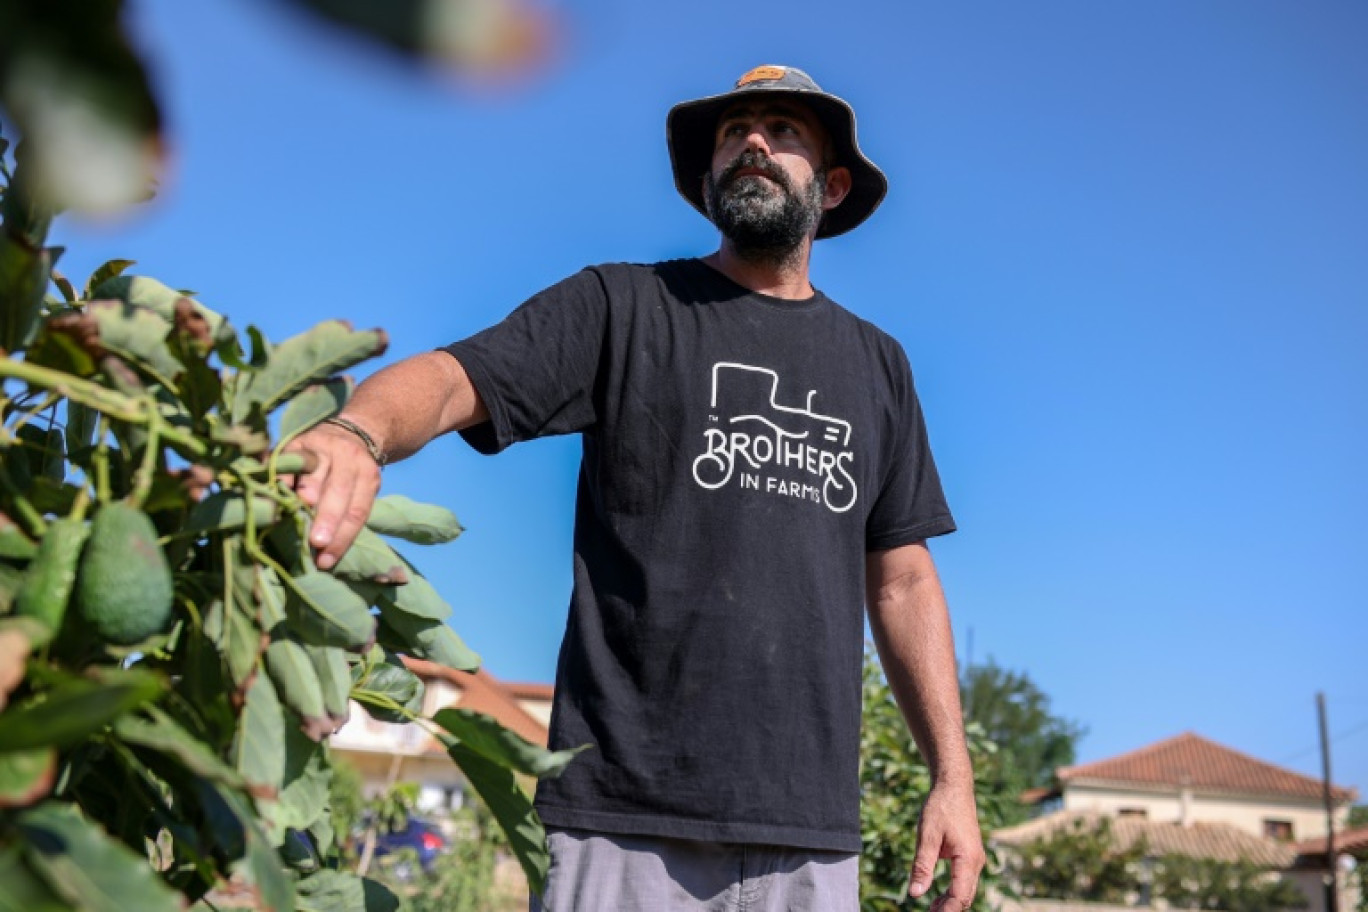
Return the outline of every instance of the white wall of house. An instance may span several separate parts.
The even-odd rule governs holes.
[[[1064,789],[1062,804],[1066,811],[1096,811],[1115,816],[1130,810],[1144,810],[1149,820],[1161,822],[1183,820],[1185,805],[1189,822],[1225,822],[1256,836],[1266,836],[1266,821],[1286,821],[1292,825],[1291,838],[1297,840],[1326,835],[1325,810],[1316,802],[1256,797],[1244,798],[1193,792],[1186,802],[1178,791],[1154,792],[1074,784],[1070,783]],[[1336,811],[1337,829],[1347,824],[1348,807]]]

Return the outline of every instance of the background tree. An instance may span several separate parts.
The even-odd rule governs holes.
[[[1046,836],[1027,842],[1015,851],[1008,866],[1009,875],[1021,896],[1118,904],[1129,902],[1141,889],[1141,868],[1146,852],[1143,843],[1122,850],[1115,844],[1109,821],[1104,818],[1092,824],[1078,819]]]
[[[1295,885],[1248,861],[1228,862],[1166,854],[1153,863],[1153,896],[1166,900],[1170,907],[1180,909],[1217,909],[1244,912],[1280,912],[1308,907],[1307,897]]]
[[[948,872],[944,865],[939,866],[934,889],[919,901],[907,897],[910,866],[914,858],[920,810],[931,788],[931,774],[892,696],[873,648],[866,649],[863,673],[863,714],[861,738],[860,809],[863,850],[861,858],[861,909],[865,912],[928,908],[930,897],[948,888]],[[967,733],[969,750],[974,769],[979,822],[984,835],[1006,824],[1017,810],[1017,792],[1006,784],[999,767],[997,749],[976,724],[969,725]],[[997,882],[998,858],[991,850],[973,909],[979,912],[992,908],[989,896]]]
[[[963,671],[961,685],[965,719],[981,727],[986,737],[997,746],[1000,770],[1018,794],[1025,789],[1052,785],[1056,768],[1074,763],[1077,742],[1086,732],[1086,727],[1051,712],[1050,699],[1025,672],[1004,669],[990,659],[987,663],[970,665]],[[1026,809],[1021,807],[1015,819],[1025,819]]]

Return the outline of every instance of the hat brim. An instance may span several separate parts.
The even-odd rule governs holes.
[[[740,98],[760,93],[791,98],[812,110],[826,129],[833,143],[836,162],[850,170],[852,178],[851,190],[839,205],[825,213],[816,233],[818,239],[835,236],[848,232],[866,220],[880,204],[887,192],[887,178],[858,148],[854,110],[843,100],[827,93],[751,84],[740,89],[675,105],[667,115],[667,140],[675,184],[678,191],[694,208],[707,217],[704,195],[704,178],[712,166],[716,124],[723,111]]]

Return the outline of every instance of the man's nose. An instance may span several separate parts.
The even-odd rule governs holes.
[[[758,128],[753,128],[748,133],[746,139],[747,150],[762,152],[767,158],[771,152],[766,138],[762,130]]]

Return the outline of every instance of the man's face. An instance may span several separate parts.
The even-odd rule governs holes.
[[[824,165],[828,142],[826,133],[817,118],[804,107],[788,100],[760,100],[737,103],[722,114],[717,126],[712,167],[705,179],[704,196],[709,216],[738,251],[767,257],[792,252],[815,230],[825,210],[839,203],[845,191],[833,195],[828,188],[828,168]]]

